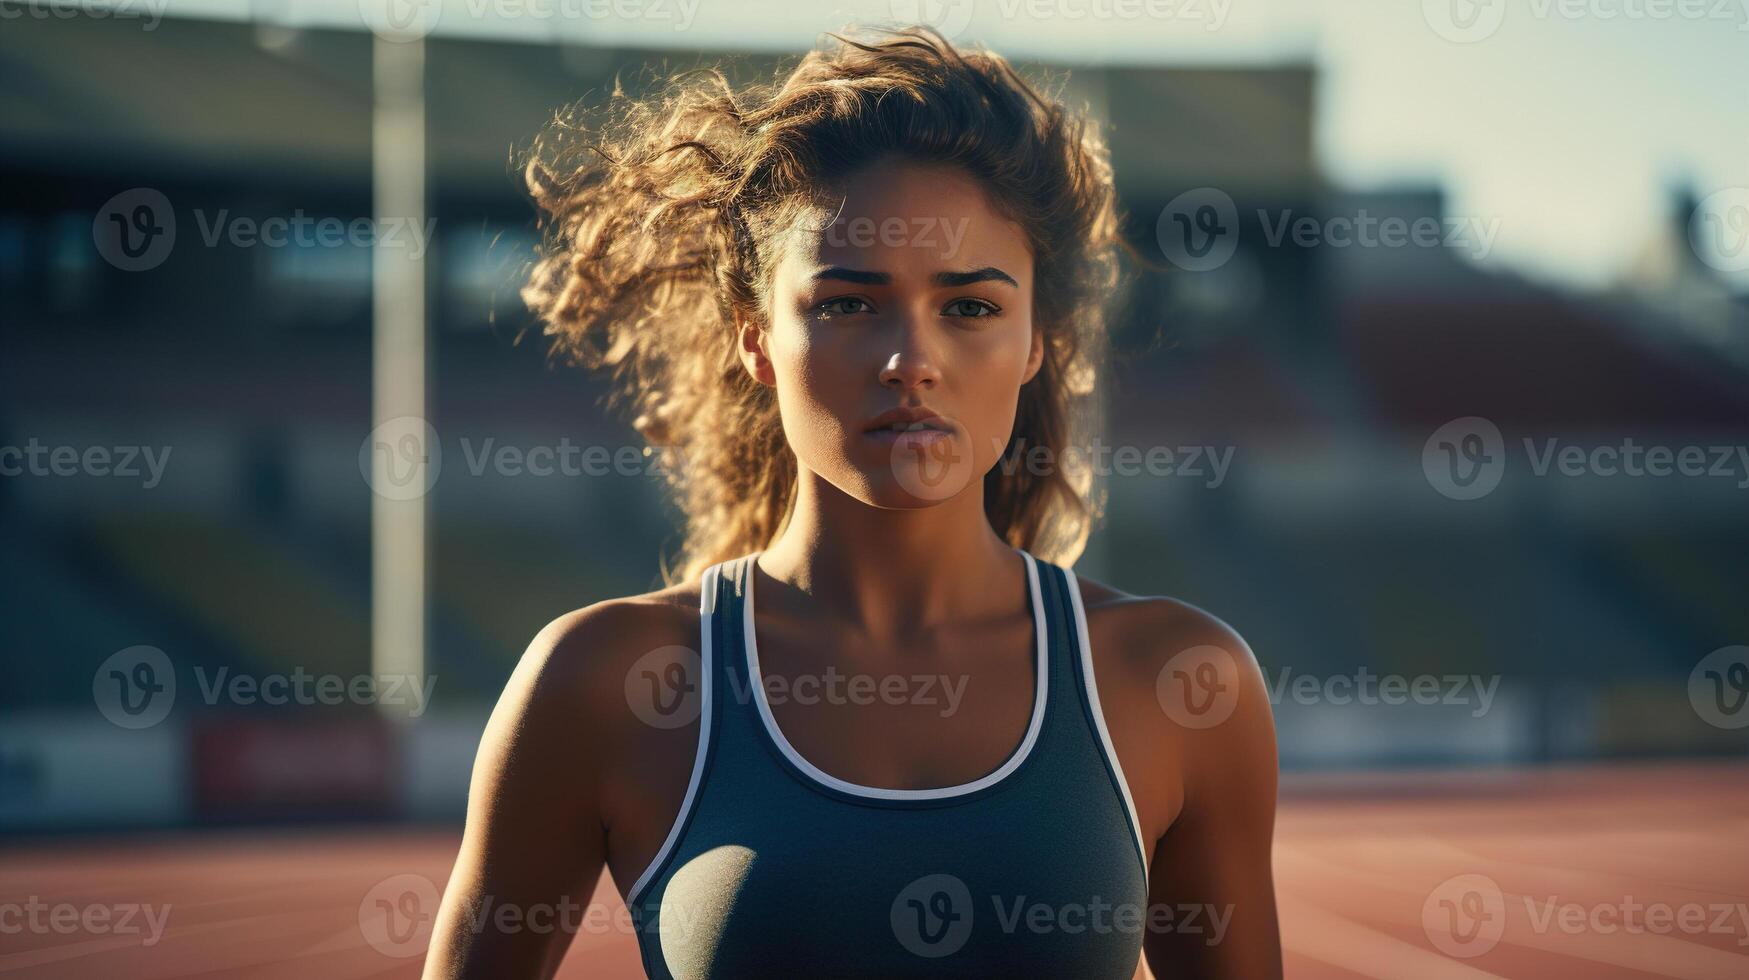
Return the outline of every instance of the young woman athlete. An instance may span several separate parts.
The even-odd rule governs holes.
[[[466,835],[435,926],[427,977],[538,977],[555,971],[580,921],[553,927],[555,911],[587,904],[605,863],[626,905],[652,978],[851,977],[1276,977],[1282,968],[1270,864],[1278,762],[1268,701],[1252,652],[1222,621],[1176,600],[1127,595],[1069,572],[1094,519],[1088,466],[1076,464],[1119,246],[1109,162],[1093,130],[994,57],[915,30],[834,43],[770,87],[737,91],[713,73],[677,78],[658,96],[614,99],[602,120],[561,123],[536,146],[527,176],[551,234],[524,295],[566,354],[614,371],[644,437],[660,451],[686,522],[673,586],[562,615],[535,637],[497,705],[475,763]]]

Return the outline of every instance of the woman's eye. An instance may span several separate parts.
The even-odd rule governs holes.
[[[993,315],[1000,311],[994,305],[982,300],[972,299],[961,299],[950,302],[944,309],[944,314],[959,317],[985,317]]]
[[[869,311],[873,308],[863,299],[855,297],[840,297],[823,302],[818,308],[821,312],[831,315],[849,315]]]

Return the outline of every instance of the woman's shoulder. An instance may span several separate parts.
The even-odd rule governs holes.
[[[1254,652],[1237,630],[1213,613],[1171,596],[1133,595],[1084,577],[1080,582],[1100,700],[1152,833],[1165,833],[1193,797],[1205,809],[1220,814],[1240,813],[1255,799],[1273,799],[1278,759],[1270,694]]]
[[[1213,613],[1181,599],[1157,595],[1134,595],[1086,577],[1077,576],[1090,630],[1109,641],[1093,646],[1101,665],[1108,663],[1125,673],[1138,670],[1153,675],[1183,654],[1203,648],[1215,648],[1230,657],[1237,668],[1257,671],[1257,660],[1249,645],[1234,627]]]
[[[692,580],[650,592],[606,599],[558,615],[539,631],[530,646],[530,651],[539,651],[568,660],[600,660],[606,653],[619,651],[644,641],[678,637],[687,632],[695,633],[699,622],[700,582]]]
[[[697,670],[699,584],[692,582],[642,594],[604,600],[558,615],[533,637],[504,686],[483,737],[479,759],[488,773],[517,770],[530,779],[544,773],[576,784],[578,744],[600,747],[622,744],[625,736],[639,728],[633,691],[640,676],[672,677],[674,669]],[[587,752],[584,768],[607,766],[608,760],[602,751]],[[477,763],[476,782],[482,777]]]
[[[530,698],[560,702],[559,711],[588,708],[592,717],[608,719],[626,712],[625,684],[641,670],[660,670],[670,662],[684,665],[688,654],[698,657],[700,583],[693,580],[651,592],[603,600],[556,616],[533,637],[515,671],[529,688]]]
[[[1275,734],[1270,690],[1253,649],[1234,627],[1213,613],[1178,598],[1153,595],[1133,595],[1096,581],[1080,580],[1093,660],[1102,698],[1112,689],[1116,709],[1128,713],[1129,727],[1157,745],[1174,745],[1186,770],[1204,763],[1219,768],[1234,768],[1238,759],[1274,760]]]

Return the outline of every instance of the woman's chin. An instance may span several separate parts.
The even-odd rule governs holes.
[[[884,470],[865,474],[867,493],[862,497],[873,506],[889,509],[920,509],[935,506],[958,496],[974,484],[975,469],[970,466],[939,467],[896,463]]]

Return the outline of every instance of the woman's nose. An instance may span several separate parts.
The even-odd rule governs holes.
[[[916,337],[916,331],[906,330],[901,335],[900,343],[888,356],[880,372],[880,381],[883,386],[903,390],[932,387],[939,381],[939,372],[936,363],[936,359]]]

